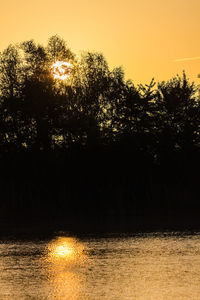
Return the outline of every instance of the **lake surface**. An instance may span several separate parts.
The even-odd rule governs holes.
[[[189,235],[176,233],[170,234],[152,233],[133,236],[108,237],[104,238],[91,237],[77,238],[66,236],[56,236],[52,239],[27,241],[21,240],[6,240],[0,242],[0,299],[85,299],[118,299],[157,300],[168,299],[193,300],[200,299],[200,234]]]

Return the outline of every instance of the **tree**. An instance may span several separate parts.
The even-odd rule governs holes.
[[[183,174],[183,170],[189,166],[192,156],[196,156],[199,146],[199,101],[196,96],[196,90],[194,83],[190,83],[183,71],[183,77],[177,76],[166,82],[162,82],[158,84],[157,105],[158,115],[156,119],[157,121],[157,155],[159,162],[166,164],[170,168],[174,167],[178,172],[178,170]]]
[[[1,145],[5,150],[5,147],[10,150],[15,148],[16,145],[19,149],[19,146],[22,142],[22,134],[24,126],[23,121],[21,118],[20,110],[19,110],[22,93],[21,89],[22,87],[23,81],[22,60],[19,53],[19,49],[15,46],[9,45],[0,55],[0,93],[1,105],[0,109],[1,121],[1,134],[0,132],[1,140]]]
[[[68,96],[65,88],[65,98],[62,94],[62,85],[57,84],[51,73],[51,66],[55,59],[71,59],[75,57],[67,47],[63,40],[57,36],[53,36],[49,40],[48,44],[46,48],[36,44],[32,41],[25,42],[20,45],[25,54],[24,84],[23,88],[24,104],[23,111],[25,116],[29,116],[31,126],[33,130],[35,138],[34,143],[34,148],[38,150],[43,150],[47,151],[51,149],[56,140],[54,139],[58,134],[60,124],[59,119],[66,107],[66,102],[64,106],[64,102]]]

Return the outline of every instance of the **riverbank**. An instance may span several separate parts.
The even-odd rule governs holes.
[[[167,231],[174,232],[178,231],[183,232],[189,231],[191,233],[200,231],[200,221],[197,215],[192,215],[154,216],[119,216],[110,216],[96,216],[84,218],[83,216],[79,216],[69,217],[65,219],[48,218],[38,219],[39,218],[31,219],[20,219],[16,217],[12,219],[1,219],[0,226],[0,238],[9,237],[14,238],[18,237],[33,238],[39,238],[50,237],[56,235],[91,235],[120,234],[133,234],[149,232],[163,232]]]

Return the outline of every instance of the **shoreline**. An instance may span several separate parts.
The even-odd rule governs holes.
[[[67,220],[59,219],[61,220],[56,219],[52,220],[46,219],[41,220],[37,219],[33,220],[11,220],[5,219],[0,221],[0,239],[4,239],[11,238],[11,239],[20,238],[30,239],[34,238],[38,239],[43,238],[54,237],[58,235],[83,236],[120,235],[130,235],[161,232],[162,233],[167,232],[171,233],[178,232],[184,233],[186,232],[193,234],[200,231],[200,221],[197,216],[186,216],[176,217],[178,216],[162,217],[162,219],[156,220],[151,217],[132,216],[128,218],[121,218],[108,218],[101,221],[94,217],[86,220],[88,221],[86,222],[83,217],[79,219],[76,217]]]

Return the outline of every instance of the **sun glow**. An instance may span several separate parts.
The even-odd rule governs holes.
[[[76,239],[72,238],[64,237],[60,237],[50,243],[48,247],[49,257],[54,260],[54,259],[59,260],[71,261],[75,261],[78,260],[79,262],[82,257],[83,259],[83,245],[79,243]]]
[[[57,246],[57,247],[54,252],[54,255],[57,257],[67,257],[73,254],[73,249],[69,247],[70,246],[66,243],[65,243],[62,245]]]
[[[81,271],[88,267],[87,261],[88,255],[86,251],[85,246],[81,241],[73,237],[58,236],[47,243],[44,253],[45,255],[41,257],[42,269],[46,273],[44,273],[48,281],[49,294],[51,299],[74,299],[72,300],[82,299],[83,288],[86,282],[85,272]]]
[[[51,68],[51,72],[55,80],[56,79],[64,80],[66,79],[70,76],[71,70],[72,65],[68,62],[62,61],[57,61],[53,64],[52,64]]]

